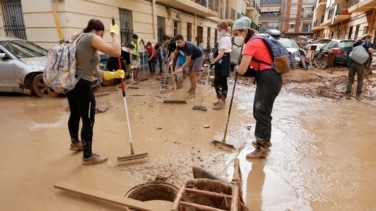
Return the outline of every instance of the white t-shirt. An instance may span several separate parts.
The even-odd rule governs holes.
[[[232,47],[231,36],[228,34],[224,34],[221,38],[219,42],[219,46],[218,49],[225,49],[225,53],[230,53],[232,51]]]

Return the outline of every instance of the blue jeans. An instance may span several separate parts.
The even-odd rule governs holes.
[[[271,115],[272,111],[274,102],[280,91],[282,86],[282,78],[280,74],[273,70],[266,70],[257,73],[258,77],[256,81],[256,86],[257,84],[255,95],[253,109],[253,114],[256,121],[255,134],[254,134],[257,140],[261,140],[270,141],[271,136],[272,124],[271,125],[272,117]]]

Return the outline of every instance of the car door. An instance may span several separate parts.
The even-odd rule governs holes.
[[[10,92],[19,87],[18,84],[18,79],[16,73],[19,72],[15,69],[17,69],[16,64],[16,58],[15,58],[6,51],[0,46],[0,91],[5,92]]]

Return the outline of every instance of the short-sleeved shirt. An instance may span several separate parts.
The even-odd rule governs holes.
[[[218,49],[225,49],[225,53],[230,53],[232,51],[232,47],[231,36],[230,38],[229,34],[226,34],[222,36],[219,42]]]
[[[82,78],[88,81],[93,81],[95,80],[97,76],[96,71],[94,68],[96,68],[99,63],[100,59],[96,49],[92,47],[91,43],[93,39],[96,35],[91,33],[85,33],[78,38],[76,50],[76,73],[79,74],[85,67],[89,67],[86,71]],[[89,62],[92,61],[92,63]]]
[[[273,61],[267,47],[262,39],[251,39],[244,45],[242,55],[248,55],[253,57],[251,58],[255,58],[257,59],[268,63],[272,63]],[[266,64],[257,62],[252,59],[250,63],[250,67],[251,65],[255,70],[259,70],[261,71],[269,69],[271,69],[271,66]]]
[[[187,41],[185,41],[185,46],[181,48],[182,47],[177,46],[177,50],[181,50],[185,55],[186,56],[191,56],[192,61],[193,60],[197,58],[202,56],[203,54],[202,50],[196,46],[196,45],[191,42]]]

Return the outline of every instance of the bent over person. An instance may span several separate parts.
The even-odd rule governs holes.
[[[185,41],[182,35],[179,34],[175,36],[177,47],[173,54],[171,56],[169,65],[171,66],[174,65],[174,60],[178,54],[179,51],[182,51],[182,55],[186,55],[186,60],[184,64],[178,69],[174,72],[177,73],[183,72],[186,67],[188,67],[188,73],[190,80],[191,87],[188,92],[190,95],[190,97],[194,97],[195,95],[196,88],[198,79],[198,73],[199,71],[200,73],[203,62],[203,51],[191,42],[187,41]]]
[[[99,20],[95,19],[91,19],[81,35],[77,38],[76,57],[76,71],[78,75],[82,71],[86,71],[78,82],[73,90],[66,93],[70,110],[70,114],[68,122],[68,127],[71,139],[71,145],[70,150],[75,151],[83,151],[82,165],[95,164],[104,162],[108,159],[106,157],[102,157],[92,151],[93,129],[95,120],[96,102],[92,87],[93,82],[98,75],[106,80],[117,78],[124,78],[124,70],[118,70],[114,72],[100,70],[98,65],[99,63],[99,59],[98,50],[109,55],[117,57],[121,56],[121,48],[118,35],[119,33],[119,27],[116,25],[111,25],[110,29],[112,41],[110,45],[103,40],[104,30],[104,24]],[[82,127],[80,135],[81,142],[79,138],[79,128],[80,120],[82,120]]]
[[[269,149],[272,145],[270,141],[271,137],[272,123],[271,125],[272,117],[271,115],[274,102],[281,89],[282,83],[282,79],[281,74],[277,73],[270,65],[273,61],[266,45],[261,39],[250,39],[254,36],[257,36],[251,28],[251,20],[247,17],[244,16],[235,21],[232,28],[234,37],[235,35],[238,40],[244,40],[245,46],[244,44],[240,65],[235,68],[240,75],[243,75],[250,71],[250,65],[256,70],[256,76],[255,80],[256,84],[256,88],[253,107],[253,114],[256,121],[255,132],[254,134],[257,141],[251,142],[256,149],[246,156],[249,159],[264,158],[268,155]],[[260,61],[264,61],[266,64],[252,60],[254,58]]]

